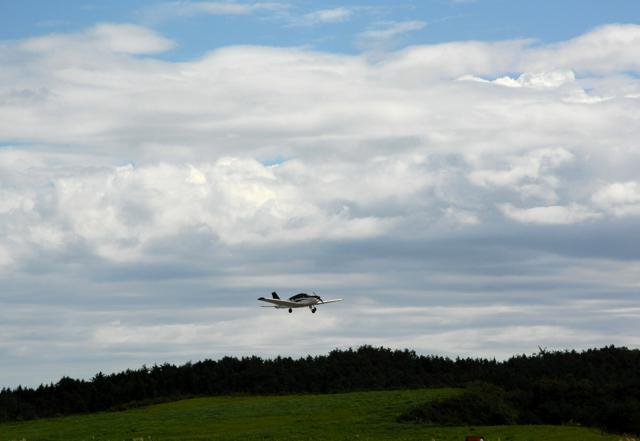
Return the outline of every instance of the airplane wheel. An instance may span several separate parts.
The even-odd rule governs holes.
[[[310,311],[313,313],[317,312],[316,311],[316,308],[314,308]]]
[[[291,308],[287,311],[290,313],[292,313],[292,309]]]

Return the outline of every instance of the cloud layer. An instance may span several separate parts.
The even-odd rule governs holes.
[[[151,56],[176,44],[148,28],[123,24],[101,24],[80,33],[45,36],[0,44],[0,269],[2,313],[1,361],[7,384],[30,383],[147,363],[196,359],[230,353],[303,354],[368,343],[463,355],[502,356],[543,347],[585,347],[612,343],[639,346],[637,298],[639,187],[640,91],[637,53],[640,25],[609,25],[562,43],[542,46],[531,41],[461,42],[411,47],[392,53],[341,55],[299,49],[245,46],[222,48],[190,62],[165,62]],[[305,312],[291,315],[256,308],[255,298],[276,289],[286,294],[304,290],[346,297],[346,304],[322,310],[310,321]],[[370,39],[421,28],[425,23],[406,22],[371,32]],[[347,19],[350,10],[322,10],[312,19],[326,22]],[[240,7],[235,3],[214,3],[215,8]],[[276,7],[271,2],[241,6]]]

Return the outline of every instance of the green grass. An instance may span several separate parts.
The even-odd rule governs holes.
[[[385,391],[322,395],[247,396],[199,398],[157,405],[121,412],[113,412],[13,423],[0,423],[0,441],[82,441],[98,440],[122,441],[259,440],[386,440],[462,441],[467,434],[482,434],[487,441],[617,441],[624,438],[587,428],[562,426],[525,426],[469,427],[426,427],[414,424],[397,423],[395,417],[412,406],[430,399],[445,397],[458,392],[453,389],[430,389],[423,390]]]

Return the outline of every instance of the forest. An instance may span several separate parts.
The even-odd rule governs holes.
[[[610,432],[640,434],[640,350],[611,346],[583,351],[541,351],[531,355],[516,355],[505,361],[477,358],[450,358],[432,355],[419,355],[413,350],[394,350],[382,347],[362,346],[356,349],[334,350],[327,355],[296,358],[225,357],[218,360],[210,359],[178,366],[166,363],[107,375],[98,372],[90,381],[63,377],[57,383],[32,387],[3,388],[0,392],[0,421],[13,421],[121,409],[180,398],[199,396],[247,394],[333,393],[355,391],[442,387],[465,387],[464,394],[447,400],[426,403],[400,416],[398,420],[426,424],[574,424],[599,427]]]

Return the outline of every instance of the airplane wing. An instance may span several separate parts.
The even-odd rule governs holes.
[[[343,299],[333,299],[329,300],[325,300],[318,304],[323,304],[337,302],[343,301]]]
[[[296,306],[300,306],[298,303],[291,301],[279,299],[272,299],[261,297],[258,300],[273,304],[275,308],[276,307],[288,308]]]

